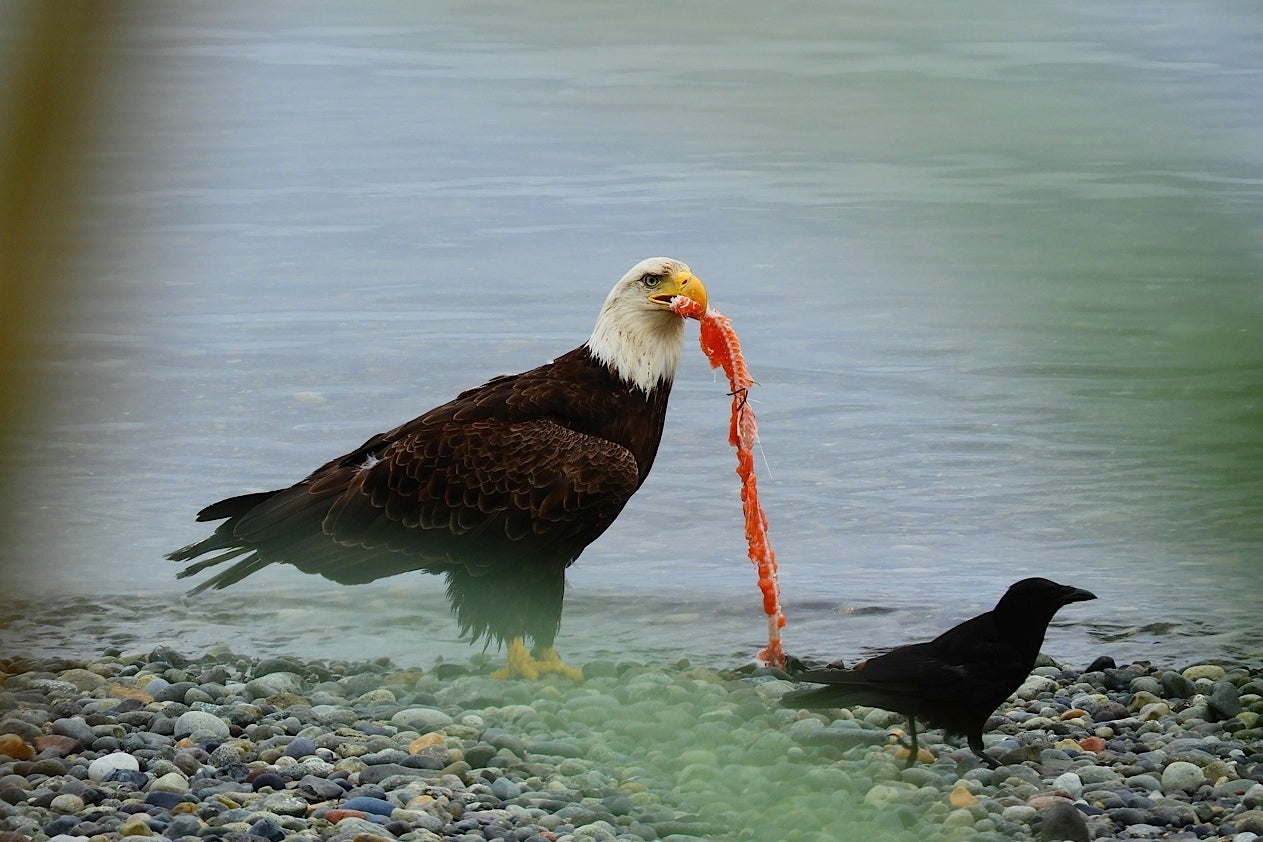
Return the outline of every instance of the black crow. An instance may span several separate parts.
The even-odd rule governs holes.
[[[932,641],[902,646],[859,663],[852,669],[822,668],[791,675],[792,680],[827,685],[819,688],[791,692],[780,700],[790,708],[831,708],[863,705],[898,712],[908,717],[911,753],[907,765],[914,765],[918,752],[916,719],[944,729],[948,735],[966,735],[970,749],[989,765],[996,765],[983,751],[982,732],[991,713],[1020,686],[1032,670],[1051,618],[1063,605],[1097,598],[1093,593],[1040,578],[1027,578],[1012,585],[992,610],[957,625]]]

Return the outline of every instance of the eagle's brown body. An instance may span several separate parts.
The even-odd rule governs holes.
[[[617,350],[601,359],[600,322],[592,340],[551,362],[521,374],[497,377],[329,462],[292,487],[225,499],[199,512],[198,521],[224,520],[211,536],[169,555],[182,562],[213,552],[180,572],[182,578],[227,561],[233,563],[194,589],[223,588],[270,564],[285,563],[343,584],[363,583],[409,571],[444,573],[450,600],[464,636],[498,642],[530,637],[538,648],[550,648],[560,623],[565,569],[611,524],[648,475],[661,439],[674,365],[651,382],[630,382],[620,369]],[[657,276],[648,274],[636,281],[654,290]],[[677,346],[682,328],[665,321]],[[679,319],[674,314],[646,311],[654,319]],[[696,285],[701,287],[682,264],[669,262]]]

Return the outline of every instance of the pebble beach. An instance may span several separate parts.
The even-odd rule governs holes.
[[[1000,766],[993,770],[936,731],[922,732],[920,763],[905,769],[906,750],[895,744],[899,715],[867,708],[819,712],[783,708],[777,700],[795,686],[772,670],[724,669],[684,661],[654,665],[603,660],[583,664],[584,681],[491,679],[496,659],[486,656],[413,668],[382,659],[362,662],[243,656],[215,645],[199,654],[111,649],[92,659],[0,657],[0,840],[113,840],[136,836],[181,840],[516,840],[542,842],[625,840],[860,840],[1227,839],[1249,842],[1263,835],[1263,673],[1251,667],[1209,663],[1174,666],[1096,662],[1088,672],[1042,658],[1032,676],[992,718],[985,743]]]

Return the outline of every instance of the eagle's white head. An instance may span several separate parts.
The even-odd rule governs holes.
[[[671,310],[671,302],[677,296],[684,296],[697,302],[705,310],[707,303],[706,289],[685,263],[670,258],[656,257],[639,262],[613,287],[606,299],[587,345],[594,358],[613,367],[624,380],[647,392],[662,382],[672,382],[683,348],[684,319]]]

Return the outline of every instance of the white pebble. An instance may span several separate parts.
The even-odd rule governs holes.
[[[191,710],[177,717],[174,729],[174,733],[177,739],[189,736],[201,738],[227,739],[230,735],[230,729],[228,724],[213,714],[203,711]]]
[[[136,758],[125,752],[116,752],[98,758],[92,761],[88,769],[89,778],[95,782],[103,782],[116,770],[139,771],[139,764]]]
[[[1078,774],[1072,771],[1068,771],[1056,777],[1053,783],[1054,788],[1063,790],[1073,799],[1077,799],[1081,797],[1083,789],[1083,784]]]
[[[1171,792],[1177,790],[1194,791],[1205,782],[1205,777],[1201,768],[1192,763],[1184,761],[1175,761],[1168,765],[1162,773],[1161,782],[1163,792]]]

